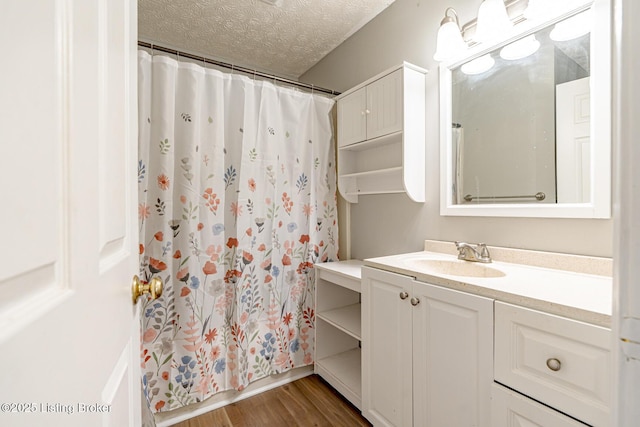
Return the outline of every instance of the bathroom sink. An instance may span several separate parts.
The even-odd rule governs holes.
[[[431,272],[435,274],[442,274],[455,276],[474,277],[491,278],[504,277],[505,273],[495,268],[490,267],[484,264],[458,260],[448,260],[426,259],[413,259],[407,260],[407,264],[411,267],[426,272]]]

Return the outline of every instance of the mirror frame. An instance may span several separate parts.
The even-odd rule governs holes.
[[[440,216],[536,217],[547,218],[611,218],[612,171],[611,136],[612,123],[611,106],[611,40],[612,23],[611,0],[586,1],[583,5],[555,18],[542,21],[526,20],[514,26],[513,30],[499,41],[488,45],[481,43],[471,48],[464,56],[440,65]],[[452,83],[451,70],[469,61],[560,21],[590,7],[593,9],[594,25],[591,34],[591,97],[590,101],[591,123],[591,140],[598,143],[591,143],[591,193],[590,202],[586,203],[537,204],[523,203],[454,204],[452,190],[453,186],[452,141],[451,125],[452,121]]]

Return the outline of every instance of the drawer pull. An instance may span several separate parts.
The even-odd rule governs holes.
[[[413,297],[410,301],[413,306],[417,306],[420,302],[421,301],[417,298]]]
[[[556,372],[560,370],[561,368],[561,362],[556,358],[549,358],[548,360],[547,358],[546,364],[549,369]]]
[[[400,295],[400,299],[404,300],[408,297],[408,293],[406,291],[402,291],[401,293],[400,291],[399,297]]]

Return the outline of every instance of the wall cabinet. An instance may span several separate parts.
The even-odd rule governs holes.
[[[344,261],[316,264],[316,324],[315,361],[314,372],[323,378],[355,406],[361,409],[361,353],[360,348],[361,334],[360,283],[362,262],[357,260]]]
[[[416,281],[411,277],[363,266],[362,273],[362,353],[363,375],[362,379],[363,415],[376,426],[490,426],[490,395],[493,378],[493,300]]]
[[[425,168],[425,70],[407,63],[403,63],[372,78],[337,97],[338,159],[338,185],[340,193],[348,202],[356,203],[360,194],[406,193],[413,201],[424,202]]]

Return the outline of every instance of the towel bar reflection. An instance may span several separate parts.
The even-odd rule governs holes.
[[[468,202],[475,200],[503,199],[515,199],[530,198],[534,198],[538,201],[543,201],[546,197],[545,193],[541,192],[538,192],[534,195],[509,196],[473,196],[470,194],[464,195],[464,200]]]

